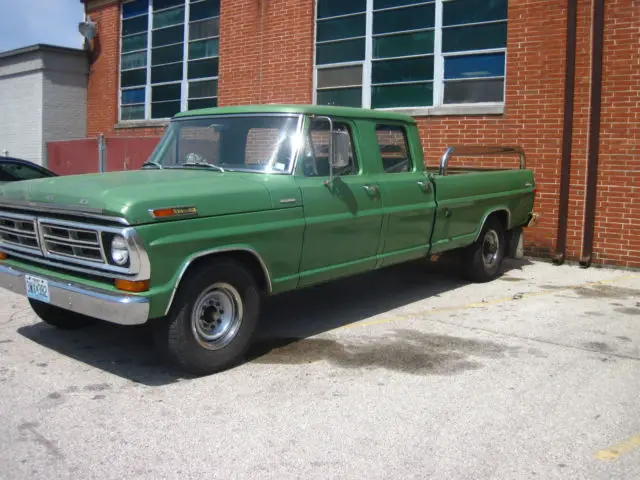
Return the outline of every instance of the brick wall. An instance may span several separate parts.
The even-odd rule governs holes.
[[[640,189],[637,184],[640,171],[640,2],[624,0],[607,0],[605,7],[605,23],[601,133],[594,253],[595,260],[601,263],[640,267],[640,237],[637,233],[640,226]]]
[[[250,103],[311,103],[312,97],[314,22],[314,0],[221,0],[221,29],[219,101],[221,105],[232,105]]]
[[[87,136],[94,137],[100,134],[115,136],[160,136],[164,129],[160,127],[115,128],[118,122],[119,69],[120,27],[120,7],[118,2],[110,2],[105,5],[93,8],[89,7],[88,13],[91,19],[97,23],[97,35],[93,42],[93,51],[91,60],[89,76],[87,109],[88,113],[87,126]]]
[[[527,232],[527,249],[531,253],[548,257],[554,253],[557,224],[562,135],[567,0],[510,0],[509,11],[505,113],[501,115],[435,116],[418,118],[427,164],[435,168],[446,146],[452,144],[487,144],[522,145],[526,150],[529,167],[534,170],[538,186],[537,209],[542,216],[539,225]],[[603,104],[594,258],[599,263],[640,267],[640,240],[625,231],[640,226],[640,195],[634,184],[640,150],[640,8],[630,8],[629,0],[607,0],[604,65]],[[254,103],[310,103],[312,99],[314,0],[221,0],[221,23],[219,105],[230,105]],[[567,246],[567,259],[580,259],[586,179],[591,55],[592,0],[579,0],[575,96]],[[89,81],[89,134],[113,132],[117,118],[118,51],[119,19],[117,5],[96,8],[90,15],[99,25],[99,42]],[[156,135],[157,129],[125,129],[114,133],[130,135]],[[507,165],[514,166],[514,159],[509,159]]]
[[[119,49],[119,37],[120,31],[119,6],[116,2],[89,12],[90,19],[97,23],[97,34],[93,44],[93,53],[91,59],[88,86],[88,94],[87,109],[88,113],[87,130],[88,136],[95,136],[101,133],[105,134],[113,131],[114,126],[117,122],[118,99]]]

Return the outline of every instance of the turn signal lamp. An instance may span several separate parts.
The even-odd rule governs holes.
[[[4,252],[0,252],[0,260],[4,260],[8,259],[8,255],[5,253]]]
[[[176,216],[191,215],[196,215],[197,211],[196,207],[192,206],[188,207],[177,207],[156,209],[150,210],[150,213],[153,218],[163,218]]]
[[[115,287],[120,290],[135,293],[144,292],[149,290],[149,280],[135,281],[123,279],[115,279]]]

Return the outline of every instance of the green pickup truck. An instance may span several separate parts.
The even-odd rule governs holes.
[[[263,297],[446,252],[459,253],[466,276],[472,281],[488,281],[499,275],[503,259],[521,253],[523,228],[534,222],[535,181],[532,172],[525,168],[524,153],[519,147],[448,147],[437,169],[426,168],[416,122],[409,116],[376,110],[313,106],[260,105],[188,111],[174,116],[149,160],[139,170],[38,179],[4,185],[0,190],[0,286],[26,297],[34,311],[46,323],[64,329],[78,328],[97,320],[126,325],[153,324],[151,329],[163,353],[189,373],[205,375],[231,367],[243,359],[260,316]],[[519,155],[521,168],[505,169],[449,168],[449,159],[457,155]]]

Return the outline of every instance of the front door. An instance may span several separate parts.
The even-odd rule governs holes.
[[[296,177],[302,193],[306,224],[300,270],[300,285],[304,286],[368,270],[375,267],[382,226],[382,205],[379,186],[366,175],[361,175],[362,160],[358,158],[358,148],[353,141],[352,126],[347,122],[335,122],[333,128],[348,135],[352,152],[347,166],[333,172],[333,180],[330,179],[328,148],[329,143],[328,122],[314,119],[310,124],[306,139],[306,145],[300,160]]]

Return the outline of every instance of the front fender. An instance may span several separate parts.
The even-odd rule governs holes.
[[[256,259],[265,276],[265,288],[269,293],[283,291],[295,285],[298,272],[304,229],[304,219],[301,208],[278,209],[245,214],[188,219],[141,226],[137,229],[145,244],[151,266],[151,280],[148,294],[151,302],[150,315],[160,317],[166,314],[180,282],[191,264],[205,255],[237,251],[248,253]]]

